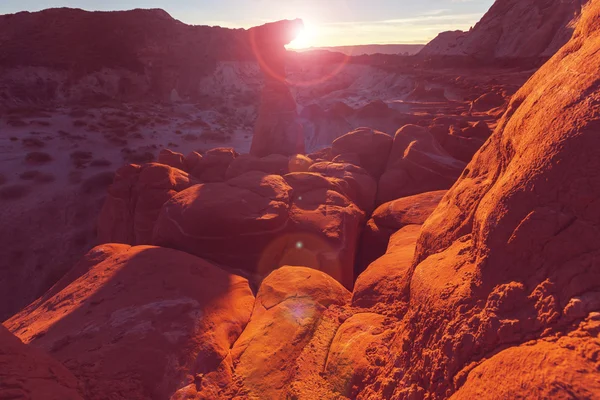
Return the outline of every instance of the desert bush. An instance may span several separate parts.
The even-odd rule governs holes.
[[[7,186],[0,188],[0,200],[14,200],[22,198],[28,195],[31,191],[31,187],[29,186],[18,184]]]
[[[85,151],[76,151],[72,153],[71,152],[70,157],[74,165],[78,168],[82,168],[93,158],[93,154],[91,152]]]
[[[112,163],[109,161],[105,159],[97,159],[91,161],[90,166],[95,167],[107,167],[111,165]]]
[[[45,143],[41,140],[37,138],[25,138],[21,141],[23,142],[23,146],[29,148],[41,148],[45,147]]]
[[[89,194],[103,192],[113,183],[114,177],[114,172],[102,172],[87,179],[82,183],[81,187],[81,191],[85,194]]]
[[[53,159],[51,155],[47,153],[43,152],[31,152],[26,155],[25,159],[27,163],[34,164],[44,164],[52,161]]]

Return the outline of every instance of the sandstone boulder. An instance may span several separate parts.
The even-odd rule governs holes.
[[[332,147],[332,155],[337,156],[348,154],[354,154],[358,156],[360,163],[355,165],[361,166],[375,178],[380,177],[384,170],[386,165],[388,156],[392,146],[393,141],[392,137],[387,134],[368,128],[360,128],[342,136],[334,141]]]
[[[346,181],[350,190],[348,194],[352,201],[368,214],[373,210],[377,191],[377,183],[371,175],[364,169],[355,165],[346,163],[320,162],[312,165],[308,171],[319,173],[325,176],[340,179]]]
[[[113,184],[109,187],[108,194],[98,220],[98,241],[102,243],[149,244],[151,239],[154,224],[164,203],[177,193],[197,183],[197,181],[181,170],[164,165],[151,163],[143,166],[135,165],[128,165],[121,168],[116,173]]]
[[[417,239],[420,233],[421,225],[406,225],[391,236],[385,254],[370,264],[366,270],[359,275],[355,283],[352,301],[353,306],[368,308],[373,308],[381,312],[398,315],[405,311],[408,303],[409,287],[413,269],[412,265]]]
[[[226,179],[226,173],[231,163],[238,157],[238,153],[233,148],[215,148],[210,150],[209,150],[200,158],[192,156],[190,163],[194,163],[194,167],[190,170],[190,174],[202,183],[221,182]]]
[[[164,149],[160,151],[157,161],[157,163],[167,165],[174,168],[179,169],[183,171],[189,172],[188,168],[187,170],[186,160],[183,154],[174,152],[168,149]]]
[[[6,326],[27,344],[44,349],[70,369],[80,381],[84,399],[131,399],[168,398],[179,389],[194,383],[198,376],[215,374],[223,362],[227,362],[229,350],[248,322],[254,301],[248,282],[242,278],[228,273],[201,259],[175,250],[146,246],[138,246],[104,259],[59,292],[34,308],[28,308],[5,322]]]
[[[385,253],[391,236],[406,225],[422,225],[437,206],[447,191],[435,191],[407,197],[395,200],[384,204],[380,206],[374,211],[370,220],[368,221],[362,234],[356,265],[356,272],[359,274],[363,271],[374,261]]]
[[[340,314],[338,308],[349,303],[350,293],[337,282],[322,272],[302,267],[283,267],[270,274],[263,282],[257,294],[257,298],[250,322],[234,346],[231,352],[235,366],[235,375],[242,380],[242,387],[250,398],[255,397],[275,399],[286,398],[293,394],[304,393],[299,398],[304,398],[309,395],[318,395],[323,385],[314,385],[315,380],[324,381],[319,375],[325,367],[328,355],[329,344],[333,338],[340,323],[338,319]],[[323,398],[331,398],[329,393]]]
[[[344,190],[345,181],[337,179],[309,175],[307,179],[290,178],[294,181],[294,189],[282,176],[251,172],[222,183],[198,185],[182,192],[165,204],[155,228],[153,243],[186,251],[259,277],[263,277],[276,268],[285,264],[302,265],[323,270],[350,288],[353,282],[353,267],[360,227],[364,220],[364,214],[344,193],[350,189]]]
[[[382,204],[400,198],[431,191],[447,189],[457,180],[465,166],[464,163],[451,157],[437,142],[431,134],[425,128],[414,125],[406,125],[396,133],[386,169],[380,179],[377,197],[377,203]]]

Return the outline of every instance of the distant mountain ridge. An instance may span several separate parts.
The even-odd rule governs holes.
[[[396,55],[400,54],[415,55],[426,46],[422,44],[374,44],[370,45],[340,46],[318,47],[314,47],[303,49],[289,49],[298,52],[302,52],[323,50],[341,53],[352,56],[378,54],[391,54]]]

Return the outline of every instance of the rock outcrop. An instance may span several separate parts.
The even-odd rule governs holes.
[[[422,127],[414,125],[406,125],[396,132],[385,172],[380,177],[377,198],[377,204],[382,204],[400,198],[426,192],[447,189],[453,184],[463,171],[465,164],[449,155],[434,138],[428,130]]]
[[[385,389],[391,398],[417,397],[446,398],[456,392],[457,398],[497,398],[514,389],[526,398],[563,397],[598,397],[598,359],[593,354],[599,353],[597,314],[600,309],[600,267],[598,263],[600,235],[598,160],[600,93],[598,78],[600,71],[600,2],[594,1],[586,9],[572,40],[541,68],[513,98],[499,126],[425,224],[417,243],[410,284],[407,310],[400,322],[383,372],[361,393],[364,397],[377,396]],[[533,367],[546,351],[546,362]],[[521,378],[528,380],[515,388]],[[480,384],[489,389],[482,394]],[[399,377],[390,383],[388,376]]]
[[[265,82],[262,92],[250,154],[259,157],[263,157],[273,154],[279,154],[289,156],[296,154],[303,154],[305,150],[304,130],[299,121],[296,102],[286,82],[285,59],[286,50],[284,46],[292,41],[303,26],[302,20],[296,20],[289,22],[268,24],[249,30],[250,40],[256,52],[260,68],[265,78]]]
[[[174,250],[145,246],[115,248],[84,272],[55,294],[32,305],[5,322],[6,326],[26,343],[44,349],[70,369],[82,385],[83,399],[125,398],[130,399],[168,398],[178,390],[195,382],[199,384],[203,375],[208,375],[231,364],[229,350],[249,321],[254,299],[247,281],[239,276],[232,275],[197,257]],[[57,382],[70,377],[67,373],[56,367]],[[105,253],[101,246],[91,251],[89,257],[94,258],[96,252]]]
[[[189,252],[254,276],[263,277],[282,265],[301,265],[324,271],[349,288],[353,285],[354,260],[361,226],[365,219],[365,213],[346,196],[343,183],[339,185],[337,179],[309,173],[293,173],[284,177],[255,171],[244,174],[222,183],[211,183],[194,186],[177,194],[165,204],[155,225],[152,243]]]
[[[582,9],[588,0],[497,0],[479,22],[468,32],[455,31],[442,33],[425,46],[418,54],[422,56],[470,56],[481,60],[499,58],[549,58],[569,40]]]
[[[358,274],[365,270],[370,264],[385,253],[391,236],[405,226],[410,225],[422,225],[435,209],[447,191],[437,191],[435,192],[428,192],[395,200],[384,204],[378,207],[373,213],[371,218],[366,224],[361,237],[359,249],[356,262],[356,270]]]

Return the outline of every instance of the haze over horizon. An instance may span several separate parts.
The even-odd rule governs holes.
[[[0,15],[24,11],[35,11],[56,7],[68,7],[102,11],[123,10],[138,8],[162,8],[173,17],[187,24],[219,26],[231,28],[246,28],[281,19],[302,18],[307,26],[304,34],[289,47],[296,48],[376,44],[425,44],[442,31],[453,30],[467,30],[476,23],[491,6],[494,0],[426,0],[419,2],[408,0],[377,0],[370,2],[355,0],[331,0],[326,3],[319,0],[291,0],[284,2],[273,0],[203,0],[196,2],[177,0],[170,1],[160,0],[71,0],[61,1],[39,0],[4,0],[0,6]]]

